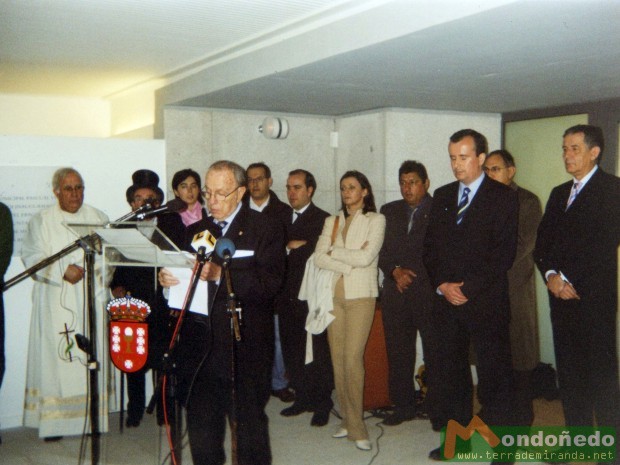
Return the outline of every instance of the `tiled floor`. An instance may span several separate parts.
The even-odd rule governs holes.
[[[364,452],[356,449],[353,443],[344,439],[332,439],[331,434],[338,428],[338,420],[333,414],[328,425],[322,428],[310,427],[311,413],[306,413],[296,417],[282,417],[278,412],[288,405],[272,397],[267,409],[270,420],[270,431],[274,465],[402,465],[411,465],[437,463],[427,459],[428,452],[439,445],[439,433],[432,432],[429,421],[418,419],[393,427],[382,427],[380,418],[372,417],[366,420],[373,446],[372,452]],[[125,429],[123,433],[119,432],[118,413],[111,416],[111,432],[102,435],[99,465],[149,465],[170,464],[164,429],[157,426],[153,416],[147,416],[139,428]],[[84,460],[80,463],[80,437],[66,438],[56,443],[46,443],[38,438],[36,430],[21,428],[1,431],[2,443],[0,447],[0,465],[67,465],[91,462],[91,444],[86,442]],[[185,446],[182,459],[183,465],[192,465],[189,448]]]

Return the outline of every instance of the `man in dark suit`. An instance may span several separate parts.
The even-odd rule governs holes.
[[[0,203],[0,289],[4,286],[4,275],[10,263],[13,251],[13,224],[11,211],[4,203]],[[4,310],[3,291],[0,290],[0,385],[1,387],[5,369],[5,327]]]
[[[603,171],[599,165],[604,147],[603,133],[599,127],[588,125],[577,125],[566,130],[563,137],[563,158],[566,170],[574,179],[554,188],[551,193],[539,229],[534,255],[537,266],[546,280],[550,301],[555,353],[561,397],[567,426],[590,425],[611,426],[620,431],[620,401],[616,333],[616,325],[618,302],[618,248],[620,241],[620,179]]]
[[[483,170],[487,149],[487,141],[483,135],[471,129],[464,129],[451,136],[448,148],[453,172],[458,181],[444,186],[435,191],[425,242],[424,260],[435,292],[433,306],[433,332],[438,335],[433,347],[439,351],[436,358],[437,364],[429,372],[429,397],[433,427],[438,428],[446,426],[448,420],[453,419],[466,426],[472,418],[472,380],[468,354],[471,341],[477,357],[478,398],[484,409],[484,421],[491,426],[527,422],[516,409],[509,335],[510,309],[509,305],[507,272],[514,261],[517,239],[518,206],[516,193],[508,187],[485,176]],[[440,449],[434,449],[429,456],[433,459],[440,459]]]
[[[280,328],[284,360],[296,398],[293,405],[280,411],[283,416],[295,416],[307,411],[313,412],[311,426],[323,426],[328,423],[330,411],[333,406],[331,395],[333,388],[333,373],[326,331],[321,334],[312,336],[313,362],[305,364],[307,334],[305,328],[308,311],[307,302],[298,299],[307,260],[314,251],[318,238],[321,233],[325,219],[330,214],[312,204],[312,198],[316,190],[316,180],[310,172],[299,169],[290,172],[286,184],[288,201],[291,206],[287,223],[287,269],[284,287],[276,301],[280,322]]]
[[[224,441],[226,416],[237,428],[236,451],[239,465],[271,465],[271,456],[267,417],[264,410],[270,396],[271,371],[273,359],[273,300],[280,288],[285,269],[285,257],[283,239],[279,229],[265,216],[251,210],[240,202],[246,190],[246,174],[243,168],[231,161],[218,161],[211,165],[206,175],[204,194],[211,217],[191,226],[193,232],[208,230],[215,236],[231,239],[237,251],[229,266],[233,290],[242,309],[241,341],[232,343],[231,320],[227,307],[228,294],[222,259],[215,258],[204,265],[199,279],[209,281],[207,313],[189,312],[182,327],[176,358],[179,362],[179,387],[186,396],[187,420],[192,457],[194,465],[221,465],[225,463]],[[160,272],[160,283],[167,287],[179,283],[170,271],[165,269]]]
[[[291,217],[290,208],[287,204],[281,201],[271,189],[273,182],[270,168],[264,162],[257,162],[249,165],[246,171],[248,183],[248,188],[243,201],[253,210],[264,213],[286,233],[286,226]],[[295,398],[295,393],[289,386],[289,382],[281,345],[279,317],[277,307],[274,311],[274,341],[275,345],[274,360],[272,371],[272,395],[285,402],[292,402]]]
[[[389,388],[390,398],[394,406],[394,413],[382,422],[387,425],[392,426],[415,418],[416,412],[414,375],[416,355],[416,334],[420,330],[425,356],[429,349],[425,344],[428,320],[432,299],[432,291],[428,275],[423,263],[423,245],[433,198],[427,193],[430,184],[426,169],[421,163],[409,160],[403,163],[399,170],[399,182],[402,199],[386,204],[381,208],[381,212],[386,218],[386,227],[385,238],[379,256],[379,265],[385,277],[381,294],[382,313],[389,367]]]

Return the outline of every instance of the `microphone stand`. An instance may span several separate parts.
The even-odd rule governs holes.
[[[99,405],[98,372],[99,366],[97,359],[97,342],[95,299],[94,258],[99,240],[99,236],[95,232],[78,239],[58,252],[50,256],[7,281],[2,288],[3,292],[65,256],[80,248],[84,250],[85,256],[87,304],[88,338],[81,335],[76,335],[76,340],[79,348],[87,354],[87,367],[89,371],[88,390],[90,398],[91,448],[91,465],[99,464],[100,450]]]
[[[3,292],[7,290],[15,285],[65,256],[80,248],[85,248],[85,244],[96,239],[97,235],[93,233],[92,235],[84,236],[78,239],[58,252],[46,258],[10,279],[5,282],[2,288]]]
[[[241,341],[240,327],[241,313],[241,309],[238,304],[232,285],[230,266],[231,255],[224,256],[223,267],[227,289],[227,300],[228,312],[231,319],[231,338],[234,338],[231,344],[231,383],[232,387],[231,398],[231,413],[230,418],[231,440],[231,459],[232,465],[238,465],[237,444],[237,430],[236,393],[236,346],[235,342]]]
[[[91,234],[81,237],[58,252],[44,259],[38,263],[18,274],[5,282],[2,288],[3,292],[27,278],[35,274],[42,269],[50,265],[65,256],[82,247],[86,251],[90,248],[90,244],[95,243],[92,241],[98,241],[98,236],[95,232]],[[123,216],[114,222],[116,223],[130,221],[136,218],[139,214],[151,209],[150,205],[147,204],[142,207]]]
[[[197,262],[192,277],[188,293],[178,319],[177,324],[168,349],[162,356],[162,368],[153,394],[146,410],[147,414],[152,414],[158,401],[163,398],[164,410],[169,404],[171,407],[173,421],[168,423],[170,427],[172,441],[171,448],[171,455],[172,463],[177,465],[182,463],[182,414],[181,403],[177,395],[177,378],[176,374],[177,362],[174,356],[174,351],[180,339],[180,332],[184,320],[184,316],[191,306],[197,287],[202,269],[207,260],[206,247],[202,246],[198,249],[196,258]],[[164,386],[168,386],[167,379],[170,380],[169,388],[168,392],[164,392]]]
[[[100,449],[99,410],[99,366],[97,356],[97,331],[96,312],[94,298],[96,289],[96,285],[94,277],[95,261],[95,250],[89,247],[84,249],[85,253],[87,274],[87,287],[90,298],[88,298],[88,313],[89,343],[87,352],[87,365],[89,372],[89,379],[91,430],[92,439],[91,446],[91,463],[94,465],[99,463]]]
[[[94,253],[100,253],[96,245],[100,245],[100,238],[95,232],[81,237],[58,252],[48,257],[5,282],[1,288],[3,292],[81,247],[84,251],[85,257],[87,282],[86,291],[88,331],[88,339],[82,335],[76,335],[76,340],[79,348],[87,354],[87,367],[89,371],[88,388],[90,404],[91,442],[91,465],[99,464],[100,450],[99,405],[99,393],[98,378],[99,364],[97,358],[97,344],[95,292],[94,265]],[[116,222],[124,222],[136,218],[143,218],[148,214],[154,214],[151,204],[146,205],[119,218]]]
[[[3,292],[46,267],[79,248],[86,250],[91,247],[90,245],[99,241],[99,236],[95,233],[83,236],[78,239],[58,252],[48,257],[5,282],[1,289]],[[184,210],[179,206],[182,201],[176,202],[174,200],[161,207],[154,209],[151,204],[146,204],[139,208],[126,214],[115,221],[114,223],[120,223],[135,220],[135,219],[142,220],[149,216],[170,211],[179,211]]]

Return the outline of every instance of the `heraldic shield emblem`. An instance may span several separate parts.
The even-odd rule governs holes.
[[[130,373],[140,370],[146,363],[148,356],[148,326],[145,321],[150,312],[150,306],[143,301],[127,295],[126,297],[111,300],[106,307],[110,317],[109,328],[109,349],[111,358],[115,366],[123,372]]]

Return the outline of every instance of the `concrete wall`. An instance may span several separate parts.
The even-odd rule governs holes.
[[[330,146],[329,136],[334,124],[332,118],[295,115],[284,115],[289,122],[289,136],[285,139],[266,139],[257,129],[267,115],[263,113],[226,111],[222,110],[168,108],[165,112],[166,152],[168,187],[170,191],[170,180],[176,171],[189,167],[193,168],[203,176],[210,164],[218,159],[230,159],[245,167],[253,162],[262,161],[270,166],[274,180],[273,189],[282,200],[286,201],[285,183],[289,171],[298,168],[308,169],[316,176],[319,184],[315,200],[318,205],[330,211],[334,211],[334,151]]]
[[[210,163],[219,159],[231,159],[245,166],[256,161],[263,161],[271,167],[274,181],[273,189],[284,201],[287,172],[296,168],[305,168],[315,175],[318,185],[315,203],[333,214],[340,207],[339,190],[339,178],[346,170],[355,169],[367,175],[373,187],[377,206],[400,197],[397,179],[398,166],[406,159],[411,158],[421,161],[428,168],[432,190],[454,180],[450,170],[447,152],[448,137],[456,130],[472,127],[486,135],[491,148],[499,148],[501,144],[501,119],[499,114],[475,114],[452,112],[419,111],[399,109],[380,110],[337,118],[285,114],[271,115],[287,118],[290,128],[289,137],[280,140],[266,139],[257,129],[267,114],[250,112],[170,107],[163,112],[167,155],[167,176],[169,181],[176,171],[190,166],[203,175]],[[335,131],[336,147],[331,146],[330,139]]]

